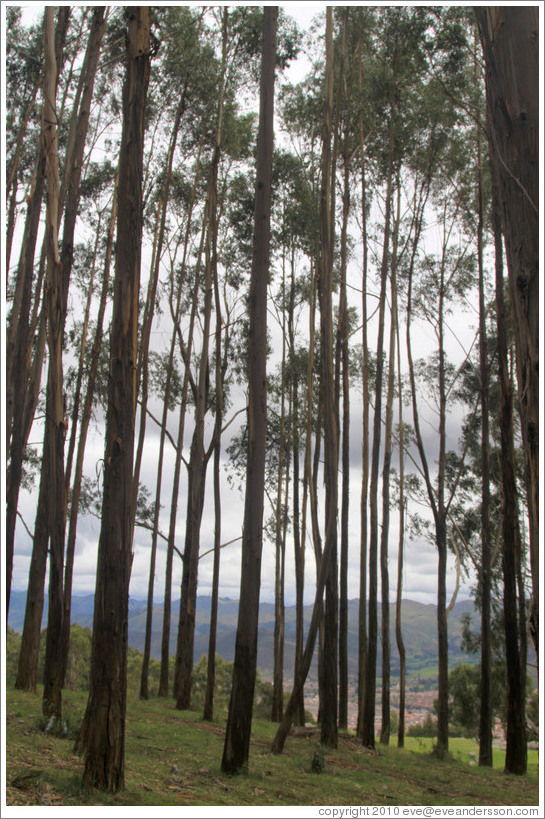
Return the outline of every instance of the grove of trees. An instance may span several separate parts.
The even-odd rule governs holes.
[[[499,713],[505,726],[507,773],[526,773],[527,655],[539,655],[539,517],[538,6],[316,6],[313,25],[301,30],[287,6],[44,6],[28,17],[18,5],[6,5],[6,201],[5,282],[6,620],[12,588],[27,588],[25,620],[18,651],[15,687],[33,691],[43,682],[43,714],[48,730],[62,732],[62,692],[73,672],[70,623],[73,589],[95,589],[87,707],[74,748],[84,759],[83,784],[115,792],[124,788],[129,594],[147,594],[146,636],[138,694],[148,699],[150,667],[159,678],[157,694],[213,720],[215,691],[229,702],[222,767],[228,775],[248,770],[256,685],[278,729],[270,750],[280,754],[291,726],[305,723],[305,683],[313,658],[318,657],[320,742],[334,749],[348,725],[348,598],[359,596],[357,734],[366,747],[391,743],[391,656],[398,651],[401,671],[396,743],[403,747],[405,732],[404,584],[426,548],[434,550],[438,640],[436,754],[446,756],[453,722],[479,735],[479,765],[492,766],[494,720]],[[471,589],[481,620],[472,644],[480,652],[480,669],[449,668],[449,615],[462,581]],[[275,596],[274,679],[265,696],[257,665],[259,604],[264,580]],[[234,660],[227,698],[225,664],[216,654],[218,598],[228,592],[240,600]],[[210,594],[209,653],[194,669],[195,615],[199,588]],[[288,599],[296,604],[293,680],[285,678],[285,610]],[[162,631],[160,661],[151,657],[152,628]],[[390,597],[396,601],[395,648],[390,641]],[[48,613],[45,652],[40,640],[45,593]],[[303,601],[313,602],[310,623],[303,620]],[[173,622],[172,602],[180,598],[179,619]],[[160,598],[164,620],[152,623]],[[473,707],[459,706],[469,690]]]

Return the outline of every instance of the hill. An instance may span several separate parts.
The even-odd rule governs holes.
[[[494,768],[474,766],[478,748],[473,740],[450,739],[451,759],[439,762],[430,752],[432,740],[406,738],[406,749],[382,746],[375,752],[366,749],[355,736],[340,731],[338,749],[323,748],[325,770],[321,773],[312,772],[312,760],[319,738],[319,729],[312,726],[292,730],[281,755],[268,753],[277,725],[260,719],[253,719],[249,768],[246,776],[226,777],[220,769],[224,737],[224,719],[205,723],[198,712],[176,710],[168,698],[141,700],[135,696],[127,698],[125,790],[115,795],[81,788],[83,761],[73,753],[74,739],[85,710],[86,692],[63,692],[63,712],[68,725],[67,737],[58,738],[39,729],[42,724],[40,696],[10,689],[6,698],[6,805],[11,806],[48,806],[56,815],[83,806],[104,805],[108,816],[117,808],[152,807],[170,806],[162,815],[202,815],[198,806],[220,806],[232,808],[229,815],[255,815],[257,805],[269,816],[281,816],[287,812],[286,807],[274,810],[273,806],[309,806],[346,805],[346,817],[353,815],[354,805],[386,806],[374,812],[376,816],[404,815],[397,805],[434,806],[480,806],[479,812],[499,813],[492,806],[539,805],[538,751],[529,751],[527,776],[505,776],[502,770],[506,752],[494,748]],[[440,808],[420,807],[414,812],[420,815],[445,815]],[[319,815],[317,808],[302,815]],[[30,815],[32,809],[18,815]],[[518,812],[528,814],[528,807]]]
[[[437,651],[436,605],[423,604],[412,600],[404,600],[402,604],[402,626],[407,658],[407,674],[437,667]],[[233,661],[239,601],[228,598],[221,598],[218,607],[217,653],[229,661]],[[271,677],[273,666],[274,605],[265,602],[260,605],[258,648],[258,666],[264,679]],[[462,616],[468,613],[476,620],[472,600],[462,600],[456,603],[449,617],[449,660],[451,666],[470,660],[460,649],[461,626]],[[205,596],[198,596],[194,652],[195,663],[208,651],[208,639],[211,599]],[[146,614],[146,601],[131,598],[129,609],[129,646],[143,651]],[[349,676],[357,677],[358,637],[358,599],[349,600],[348,615],[348,640]],[[72,623],[92,628],[94,596],[90,595],[74,596],[72,602]],[[295,640],[295,606],[286,607],[285,642],[285,672],[288,678],[293,668]],[[11,592],[9,624],[15,631],[22,632],[27,592]],[[151,651],[152,657],[159,659],[163,613],[162,603],[154,606]],[[179,606],[179,600],[174,600],[172,606],[170,645],[170,655],[175,654]],[[392,649],[392,675],[398,674],[398,658],[394,633],[392,625],[391,639]],[[305,624],[310,621],[312,606],[306,606],[304,610]],[[394,604],[391,604],[390,623],[395,623]],[[43,628],[47,623],[47,600],[42,621]],[[311,670],[311,679],[316,672],[315,665]],[[380,651],[378,660],[380,668]]]

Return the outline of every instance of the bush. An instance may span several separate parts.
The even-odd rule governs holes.
[[[428,712],[425,720],[421,723],[409,726],[407,733],[408,736],[415,737],[427,737],[434,738],[437,734],[437,721],[432,716],[431,712]]]

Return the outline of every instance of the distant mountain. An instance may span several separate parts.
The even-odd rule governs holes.
[[[402,604],[402,627],[407,659],[407,673],[411,674],[437,665],[437,633],[436,606],[405,599]],[[223,597],[218,605],[217,653],[229,661],[233,661],[238,612],[238,601]],[[258,644],[258,667],[265,680],[273,674],[274,604],[262,603],[260,609]],[[462,600],[456,603],[449,616],[449,660],[451,667],[469,659],[460,649],[461,617],[468,612],[477,623],[472,600]],[[207,652],[211,597],[200,596],[197,602],[194,654],[195,663]],[[146,613],[146,601],[131,598],[129,606],[129,644],[142,652],[144,644]],[[348,642],[349,676],[357,677],[358,639],[358,599],[349,600],[348,613]],[[72,600],[72,622],[91,629],[93,620],[94,594],[74,596]],[[285,638],[285,671],[288,678],[292,672],[295,646],[295,606],[286,607]],[[15,631],[22,632],[27,592],[12,592],[10,600],[9,624]],[[163,605],[154,605],[151,651],[153,657],[160,658]],[[175,654],[179,607],[179,599],[172,602],[170,654]],[[392,656],[392,675],[398,674],[398,657],[394,632],[395,608],[393,603],[390,611]],[[304,610],[305,622],[308,627],[313,607],[307,605]],[[41,626],[47,625],[47,599]],[[315,663],[311,670],[311,676],[315,675]],[[380,669],[380,649],[377,661]]]

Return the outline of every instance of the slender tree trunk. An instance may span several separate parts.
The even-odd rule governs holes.
[[[507,715],[505,773],[523,775],[527,769],[527,749],[524,704],[525,691],[522,685],[523,672],[519,649],[516,589],[516,567],[518,516],[513,420],[513,396],[508,364],[507,328],[508,324],[507,310],[504,297],[502,243],[499,209],[496,194],[494,168],[492,164],[494,233],[495,243],[495,283],[499,381],[500,389],[501,481],[501,506],[504,626],[505,632],[507,684]]]
[[[392,282],[392,309],[395,325],[398,369],[397,374],[398,398],[399,438],[399,528],[397,574],[395,632],[400,664],[399,681],[398,747],[404,747],[405,731],[406,675],[406,653],[402,631],[402,593],[404,558],[405,504],[404,475],[404,455],[403,396],[403,387],[401,371],[401,347],[399,327],[399,315],[397,293],[397,277],[393,277]]]
[[[382,712],[380,742],[385,745],[389,745],[390,735],[390,696],[391,690],[390,671],[391,661],[389,579],[388,556],[390,509],[390,477],[392,453],[392,436],[395,366],[395,332],[394,297],[396,290],[398,237],[401,214],[401,193],[398,179],[397,188],[397,212],[394,225],[391,270],[391,282],[392,302],[390,322],[389,356],[385,423],[382,483],[382,523],[380,539],[381,599],[382,680],[381,711]]]
[[[119,168],[119,207],[110,360],[110,374],[104,466],[104,484],[101,531],[99,539],[89,698],[76,746],[85,755],[83,785],[116,792],[124,787],[124,763],[128,620],[128,596],[132,555],[132,529],[134,512],[132,498],[135,411],[136,405],[135,378],[142,228],[142,178],[144,135],[144,116],[150,65],[150,20],[148,7],[130,7],[127,36],[127,65],[123,98],[123,124]]]
[[[133,503],[137,502],[139,475],[146,423],[149,347],[149,342],[153,318],[159,272],[163,248],[166,219],[166,212],[169,196],[174,154],[181,119],[185,104],[185,88],[177,109],[168,151],[166,177],[161,199],[158,237],[150,282],[150,292],[146,316],[142,332],[141,349],[141,365],[143,377],[139,440],[135,462],[135,471],[133,487]],[[151,649],[154,581],[159,521],[166,425],[167,421],[172,370],[170,365],[166,373],[166,378],[156,483],[155,505],[150,560],[144,648],[141,673],[140,692],[141,698],[148,699],[148,680]]]
[[[73,401],[69,427],[70,431],[65,467],[65,483],[67,495],[70,489],[73,459],[76,446],[77,433],[81,407],[81,397],[84,378],[85,361],[87,349],[90,318],[95,286],[95,280],[99,243],[102,237],[102,213],[100,213],[96,230],[92,261],[90,270],[85,308],[79,345],[78,366],[73,395]]]
[[[6,486],[6,527],[5,531],[6,567],[6,623],[8,618],[13,562],[15,532],[19,492],[22,475],[22,467],[26,442],[23,425],[30,343],[29,320],[33,287],[34,259],[45,178],[45,156],[41,146],[36,171],[36,180],[28,207],[17,278],[15,297],[7,333],[6,388],[6,442],[9,447],[9,463]],[[20,285],[20,310],[16,309],[19,281]]]
[[[309,310],[309,348],[306,383],[305,432],[305,445],[303,483],[302,516],[302,532],[301,541],[303,548],[306,540],[307,522],[307,507],[310,502],[311,525],[312,537],[316,559],[317,573],[319,568],[318,552],[321,556],[321,543],[316,509],[312,463],[312,427],[314,396],[315,329],[317,280],[317,274],[314,270],[311,255],[311,286]],[[294,691],[295,681],[300,679],[303,675],[304,644],[302,644],[300,656],[294,667]],[[304,679],[298,694],[300,703],[294,707],[294,714],[300,711],[301,706],[300,702],[304,699]],[[316,429],[316,439],[319,443],[321,421],[319,417]],[[301,619],[301,641],[303,639],[303,623]],[[303,611],[301,601],[301,618]]]
[[[57,223],[59,183],[56,108],[57,69],[54,49],[55,32],[53,7],[46,7],[44,14],[44,51],[45,59],[44,76],[43,135],[46,160],[47,204],[46,221],[47,267],[48,341],[49,360],[46,407],[46,425],[49,434],[44,436],[44,447],[48,447],[48,483],[47,512],[50,547],[49,580],[49,602],[42,709],[49,727],[60,731],[62,720],[62,700],[60,644],[63,613],[63,567],[65,516],[64,445],[65,431],[63,381],[62,344],[66,303],[63,294],[63,273],[57,242],[58,227]]]
[[[481,431],[481,553],[480,580],[481,612],[481,675],[479,741],[479,766],[492,767],[493,761],[492,736],[492,714],[491,691],[492,680],[491,653],[491,544],[490,517],[490,454],[489,431],[489,374],[483,251],[484,210],[480,121],[477,121],[477,185],[478,207],[477,245],[479,303],[479,341],[480,375]]]
[[[47,483],[44,479],[40,484],[33,537],[33,546],[28,581],[24,623],[18,662],[18,667],[15,684],[15,689],[36,691],[44,597],[44,589],[47,561],[49,535],[47,520]],[[45,476],[49,471],[49,447],[43,447],[41,469]]]
[[[448,729],[449,725],[448,694],[448,632],[446,590],[447,556],[447,533],[445,495],[446,451],[446,387],[444,337],[444,319],[446,244],[446,238],[441,263],[438,312],[439,426],[439,446],[437,488],[436,542],[438,553],[438,586],[437,609],[438,637],[438,694],[437,749],[440,757],[448,753]]]
[[[340,264],[341,272],[338,333],[342,374],[342,468],[341,515],[340,578],[339,623],[339,729],[346,730],[348,726],[348,560],[349,524],[350,419],[348,317],[346,283],[347,255],[347,232],[350,207],[350,176],[348,130],[345,128],[343,143],[344,182],[343,199],[343,211],[340,246],[341,260]],[[343,44],[345,40],[345,29],[343,29]]]
[[[253,252],[249,307],[250,312],[249,351],[249,441],[242,552],[242,567],[239,610],[235,650],[232,690],[221,766],[224,773],[235,773],[247,769],[248,763],[257,655],[257,636],[261,566],[265,460],[266,419],[267,415],[266,379],[267,282],[269,269],[272,160],[273,146],[274,72],[278,7],[265,6],[264,13],[258,142],[257,149]]]
[[[324,441],[325,525],[325,537],[324,550],[330,555],[325,585],[326,595],[324,614],[324,644],[323,663],[325,695],[321,701],[321,743],[337,748],[338,738],[337,728],[338,634],[337,527],[338,499],[338,469],[337,410],[335,398],[335,382],[333,356],[333,327],[332,304],[333,271],[332,218],[332,170],[334,166],[331,153],[331,145],[334,80],[334,62],[332,9],[328,8],[326,14],[326,89],[322,130],[322,156],[320,218],[320,274],[318,291],[320,307],[321,361],[321,375],[323,407]]]
[[[370,483],[369,495],[370,505],[369,574],[368,643],[366,661],[365,696],[361,729],[363,744],[367,747],[375,748],[376,667],[378,633],[377,610],[377,562],[378,540],[378,476],[382,418],[383,351],[384,343],[384,321],[390,235],[391,207],[393,175],[394,128],[393,123],[394,112],[393,90],[390,108],[391,117],[384,234],[381,267],[381,278],[379,302],[379,321],[377,335],[376,373],[375,380],[375,402],[373,414],[373,432],[371,456]],[[394,79],[395,77],[395,55],[394,57]],[[395,88],[395,80],[391,88]]]
[[[277,491],[275,517],[275,533],[276,537],[275,562],[275,620],[273,644],[273,691],[271,715],[271,722],[280,722],[283,714],[283,678],[285,625],[284,620],[284,576],[285,554],[285,540],[283,536],[285,512],[283,506],[285,430],[286,354],[285,267],[285,247],[284,249],[282,293],[282,339],[280,428],[278,446],[279,451],[278,459]]]
[[[212,283],[210,249],[210,233],[211,229],[209,224],[208,231],[205,270],[205,295],[203,336],[195,412],[195,425],[191,444],[188,471],[188,490],[186,524],[178,633],[175,667],[175,685],[174,690],[177,709],[190,709],[192,679],[194,635],[196,611],[199,548],[200,544],[200,532],[204,502],[206,472],[208,460],[204,448],[204,422],[208,400],[208,381],[210,320],[212,296]],[[211,187],[210,195],[216,197],[216,182],[214,177]]]
[[[196,611],[200,532],[204,502],[206,474],[209,457],[214,447],[214,441],[206,454],[204,448],[204,423],[208,402],[209,347],[212,302],[214,251],[218,227],[217,218],[217,180],[221,149],[224,85],[220,89],[215,145],[209,181],[205,217],[207,235],[205,257],[204,308],[203,336],[195,405],[195,423],[190,452],[186,528],[176,657],[174,690],[177,709],[189,709],[191,700],[194,635]]]
[[[216,324],[215,350],[216,368],[216,407],[214,437],[214,453],[213,476],[215,525],[214,530],[214,555],[207,669],[207,680],[204,701],[203,720],[213,721],[215,677],[215,662],[219,588],[220,553],[221,545],[221,493],[220,478],[221,440],[224,406],[224,382],[228,364],[229,342],[228,329],[225,330],[226,336],[222,359],[222,335],[223,327],[217,265],[217,231],[213,231],[213,269]],[[228,11],[224,9],[224,25],[226,31]]]
[[[184,376],[178,421],[177,440],[172,488],[166,563],[161,646],[161,662],[158,695],[164,697],[168,696],[169,674],[169,655],[171,620],[171,604],[173,561],[175,545],[175,537],[182,458],[184,430],[190,369],[186,367]],[[199,163],[193,186],[184,242],[184,249],[175,307],[171,306],[173,329],[169,358],[169,370],[173,363],[182,303],[182,293],[192,222],[192,214],[196,196],[197,185],[200,175]],[[187,346],[190,354],[192,349],[193,330],[197,306],[197,299],[195,290],[190,317],[189,337]]]
[[[295,642],[294,677],[301,665],[304,643],[304,612],[303,605],[305,556],[304,551],[304,533],[301,537],[299,490],[299,477],[300,473],[299,464],[300,453],[299,434],[299,372],[296,358],[294,320],[295,286],[295,249],[292,247],[291,262],[291,279],[289,303],[288,332],[292,364],[291,368],[292,406],[292,445],[293,467],[293,529],[295,572],[295,591],[296,595],[295,608]],[[302,696],[295,714],[294,721],[296,725],[305,726],[304,696]],[[303,532],[305,531],[303,521]]]
[[[446,516],[448,511],[445,502],[446,438],[446,407],[445,354],[443,344],[444,322],[444,304],[446,237],[443,244],[441,265],[438,286],[437,328],[438,348],[438,400],[439,410],[437,491],[433,486],[420,426],[411,337],[413,272],[415,256],[422,225],[423,210],[429,189],[429,179],[424,181],[421,200],[415,222],[412,259],[409,264],[407,306],[406,336],[414,430],[428,497],[434,520],[435,530],[435,541],[438,553],[437,629],[438,633],[438,732],[436,751],[442,757],[448,752],[448,630],[446,596],[447,546]]]
[[[72,487],[68,524],[68,532],[66,546],[64,576],[64,605],[62,638],[63,688],[65,679],[68,657],[70,637],[72,582],[79,508],[87,434],[91,418],[103,339],[103,327],[110,280],[110,273],[117,213],[117,177],[112,200],[112,206],[107,236],[103,278],[91,355],[85,395],[81,415],[79,438],[76,456],[75,472]]]
[[[363,253],[362,278],[362,401],[363,405],[362,422],[362,468],[360,510],[360,590],[358,620],[358,703],[357,734],[360,739],[363,735],[363,713],[365,698],[365,686],[368,642],[367,637],[367,578],[368,500],[369,466],[369,360],[367,330],[367,262],[368,258],[367,235],[367,190],[365,175],[365,155],[363,121],[360,120],[361,185],[362,193],[362,231]],[[359,73],[359,86],[361,91],[362,80],[360,64]]]

